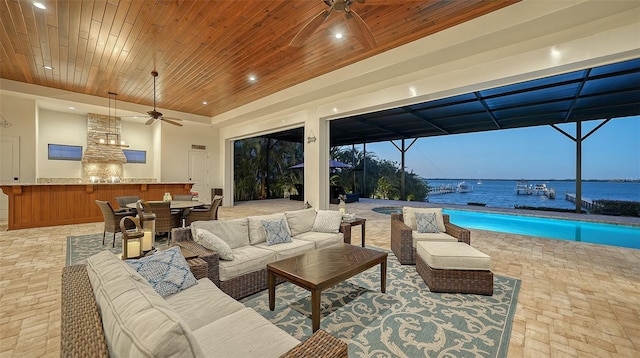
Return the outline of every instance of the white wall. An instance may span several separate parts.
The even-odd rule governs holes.
[[[155,158],[156,154],[154,148],[154,130],[144,124],[144,121],[130,121],[126,120],[121,122],[121,138],[129,147],[123,149],[146,151],[146,163],[129,163],[123,164],[123,177],[132,179],[135,178],[158,178],[154,169]]]
[[[219,170],[212,170],[219,167],[219,163],[217,162],[219,146],[218,145],[218,130],[207,125],[184,122],[182,127],[178,127],[170,124],[155,122],[153,126],[162,126],[161,137],[161,181],[166,182],[183,182],[189,180],[189,153],[192,149],[191,145],[204,145],[209,156],[208,169],[208,174],[210,187],[217,187],[222,185],[222,177]]]
[[[38,110],[38,132],[37,155],[38,161],[37,174],[37,178],[76,178],[80,179],[82,176],[82,161],[54,160],[48,160],[48,145],[53,144],[81,146],[84,154],[87,144],[87,115],[59,112],[42,109]]]
[[[5,120],[12,124],[6,128],[0,127],[0,135],[19,137],[20,164],[18,182],[25,183],[35,182],[36,172],[36,104],[35,100],[24,98],[18,96],[0,95],[0,112]],[[0,191],[0,219],[6,219],[8,216],[8,196]]]
[[[12,124],[9,128],[4,128],[0,127],[0,135],[15,136],[20,137],[20,172],[19,181],[22,183],[31,183],[35,182],[36,174],[36,121],[37,113],[35,100],[18,96],[2,94],[0,97],[0,112],[4,118]]]

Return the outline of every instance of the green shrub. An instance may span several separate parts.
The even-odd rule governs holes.
[[[596,206],[590,211],[594,214],[615,215],[634,217],[640,216],[640,202],[630,201],[608,200],[601,199],[601,200],[595,200]]]

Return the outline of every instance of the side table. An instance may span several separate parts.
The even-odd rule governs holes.
[[[348,221],[343,221],[343,223],[351,224],[350,225],[348,231],[343,232],[344,236],[344,243],[351,244],[351,228],[355,226],[361,225],[361,235],[362,241],[360,246],[365,247],[365,237],[366,223],[366,219],[364,218],[355,218],[354,220]]]

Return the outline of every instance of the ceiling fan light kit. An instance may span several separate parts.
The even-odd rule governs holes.
[[[361,45],[367,50],[374,48],[377,44],[373,33],[365,22],[355,11],[351,9],[351,5],[355,2],[365,2],[362,0],[322,0],[329,8],[322,11],[309,20],[295,36],[290,43],[290,47],[301,47],[312,34],[320,27],[333,11],[344,13],[346,22],[350,30]]]

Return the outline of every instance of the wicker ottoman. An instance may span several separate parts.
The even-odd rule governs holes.
[[[488,295],[493,295],[493,274],[491,270],[491,260],[489,256],[462,242],[422,242],[416,244],[416,267],[417,271],[432,292],[465,293]]]

